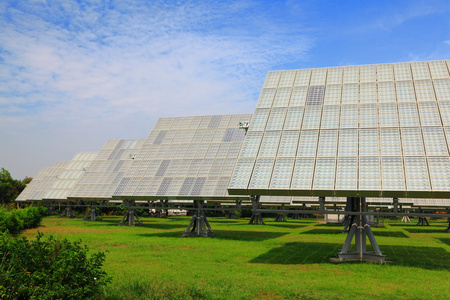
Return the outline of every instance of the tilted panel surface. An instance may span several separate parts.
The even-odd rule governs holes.
[[[111,140],[106,143],[86,170],[81,178],[74,186],[68,194],[68,198],[72,198],[88,200],[103,199],[110,199],[114,193],[123,177],[133,161],[138,157],[138,154],[145,140],[129,139],[131,140]]]
[[[84,152],[80,153],[77,153],[71,161],[69,161],[67,165],[58,177],[53,183],[50,188],[46,191],[42,199],[47,200],[67,200],[67,197],[73,188],[82,177],[87,170],[98,155],[98,152]]]
[[[249,113],[239,115],[225,115],[163,118],[159,119],[153,130],[143,142],[142,146],[117,186],[113,196],[117,199],[196,199],[234,199],[238,197],[228,195],[227,188],[241,149],[245,134],[245,130],[239,128],[240,122],[248,122],[252,118]],[[261,106],[275,98],[286,106],[291,93],[290,89],[279,91],[278,96],[271,92],[272,86],[277,85],[280,79],[279,74],[275,73],[270,75],[265,84],[267,88],[261,96]],[[275,110],[270,117],[262,108],[255,118],[268,121],[271,127],[280,130],[283,125],[287,109]],[[267,135],[263,141],[268,156],[274,155],[279,143],[281,136],[277,133],[272,136]],[[241,150],[251,156],[255,156],[255,144],[259,147],[260,137],[254,135]],[[294,81],[292,75],[287,74],[282,79],[283,85],[292,85]],[[243,196],[246,200],[249,196]]]
[[[50,189],[53,184],[60,176],[69,163],[69,161],[61,161],[55,163],[53,167],[48,168],[44,168],[38,172],[38,173],[26,187],[16,199],[16,201],[38,200],[42,200],[42,199],[46,192]]]
[[[450,140],[450,83],[449,60],[417,62],[296,70],[269,72],[261,93],[258,103],[228,188],[230,194],[289,196],[366,197],[450,198],[449,144]]]

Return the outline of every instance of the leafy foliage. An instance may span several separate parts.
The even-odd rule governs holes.
[[[111,278],[101,269],[106,255],[102,252],[93,253],[88,259],[87,254],[88,250],[87,246],[82,246],[80,241],[72,243],[65,239],[56,239],[51,236],[44,240],[42,233],[38,233],[35,240],[30,241],[24,237],[12,239],[8,234],[3,234],[0,238],[0,298],[13,299],[93,299],[102,292],[102,288],[110,282]]]
[[[23,190],[26,186],[31,180],[31,178],[26,178],[22,181],[13,179],[8,171],[1,167],[0,176],[0,204],[5,204],[12,203]]]
[[[10,211],[0,208],[0,232],[16,233],[24,229],[34,228],[40,225],[43,216],[46,214],[47,208],[43,207],[29,207],[24,209],[14,209]]]

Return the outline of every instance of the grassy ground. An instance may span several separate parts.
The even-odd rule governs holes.
[[[189,222],[189,217],[172,217],[165,219],[141,218],[145,225],[138,227],[117,227],[121,217],[110,216],[99,222],[86,222],[81,219],[69,219],[54,217],[45,218],[41,227],[23,232],[24,236],[33,237],[38,230],[46,234],[59,235],[71,240],[81,240],[90,247],[91,251],[108,251],[104,268],[115,280],[105,291],[104,299],[187,299],[196,298],[219,299],[374,299],[412,298],[417,299],[450,299],[450,234],[443,232],[447,225],[444,220],[430,221],[431,227],[415,227],[416,218],[409,224],[385,220],[384,226],[372,228],[382,252],[392,264],[378,265],[367,263],[353,263],[331,264],[328,259],[336,256],[346,237],[341,232],[342,226],[320,224],[315,220],[306,219],[277,223],[265,218],[266,225],[247,225],[247,219],[208,218],[216,236],[212,238],[181,238]]]

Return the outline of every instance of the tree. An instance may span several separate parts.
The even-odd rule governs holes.
[[[13,202],[21,192],[22,192],[26,185],[24,182],[17,180],[13,179],[8,171],[1,167],[0,178],[0,204],[7,204]]]

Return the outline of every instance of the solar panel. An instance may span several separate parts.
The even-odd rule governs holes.
[[[110,199],[117,188],[125,173],[128,169],[143,144],[144,140],[131,139],[131,140],[121,139],[123,140],[113,140],[107,141],[78,181],[67,195],[68,198],[89,200]]]
[[[450,120],[450,84],[449,61],[426,61],[418,62],[269,72],[263,87],[228,188],[229,194],[300,196],[358,197],[450,198],[449,144]]]
[[[55,163],[53,167],[41,169],[38,173],[15,200],[16,201],[38,200],[42,200],[43,196],[47,191],[60,176],[69,163],[69,161],[61,161]]]
[[[67,165],[58,177],[53,183],[49,189],[47,190],[42,198],[44,200],[67,200],[67,196],[75,185],[80,179],[86,171],[90,166],[92,162],[96,157],[98,153],[96,152],[85,152],[81,153],[77,153],[71,161]]]
[[[221,200],[232,199],[248,199],[248,196],[228,196],[227,187],[239,153],[245,133],[244,129],[239,129],[239,123],[250,121],[251,115],[245,114],[241,115],[206,116],[188,117],[164,118],[159,119],[153,130],[143,142],[144,143],[114,192],[114,199],[156,200],[161,199]],[[266,143],[273,146],[268,151],[275,149],[276,137],[266,137]],[[279,116],[274,115],[272,123],[279,127]],[[291,82],[287,78],[285,82]]]

